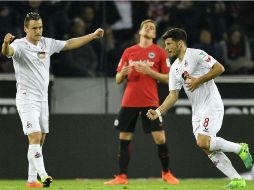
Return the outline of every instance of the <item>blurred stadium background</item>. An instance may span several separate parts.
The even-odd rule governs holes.
[[[158,35],[155,42],[163,46],[160,37],[168,27],[173,26],[185,28],[188,34],[188,46],[203,49],[220,61],[227,69],[225,74],[216,80],[225,104],[225,117],[223,126],[220,134],[230,140],[235,141],[245,141],[249,144],[253,155],[254,137],[254,76],[254,21],[254,2],[234,1],[118,1],[36,1],[0,1],[0,40],[6,33],[11,32],[18,38],[23,37],[23,19],[27,12],[38,11],[43,18],[44,30],[44,36],[51,37],[62,40],[86,34],[91,32],[98,27],[105,28],[105,37],[100,41],[95,41],[80,49],[53,56],[51,62],[51,77],[49,91],[50,115],[50,133],[46,142],[44,150],[46,168],[50,174],[56,178],[109,178],[117,172],[117,133],[113,127],[114,118],[119,110],[124,86],[116,86],[114,79],[115,70],[123,50],[127,47],[136,43],[139,25],[142,20],[149,18],[156,20],[158,24]],[[15,107],[15,95],[16,89],[12,61],[0,55],[0,148],[1,152],[0,161],[0,178],[26,178],[27,168],[26,154],[27,150],[26,138],[23,134],[20,120]],[[168,143],[170,147],[172,170],[177,177],[184,178],[217,178],[223,176],[196,146],[192,134],[190,106],[185,96],[183,94],[174,108],[168,112],[165,118],[167,129]],[[160,177],[160,167],[151,138],[144,135],[138,126],[134,141],[132,158],[129,170],[130,178]],[[246,172],[240,160],[234,155],[229,155],[238,171]],[[159,85],[160,96],[162,101],[168,92],[167,85]]]

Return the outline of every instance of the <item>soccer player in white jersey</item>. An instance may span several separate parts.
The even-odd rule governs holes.
[[[49,78],[50,56],[57,52],[75,49],[84,45],[95,39],[101,38],[104,32],[103,29],[99,28],[93,33],[80,37],[70,39],[66,41],[61,41],[44,37],[42,36],[43,28],[42,20],[39,14],[34,12],[31,12],[26,15],[24,22],[24,30],[27,35],[23,38],[13,41],[15,37],[11,33],[6,34],[2,46],[2,54],[8,57],[12,57],[15,71],[15,76],[17,81],[16,106],[22,122],[24,134],[28,136],[29,144],[28,153],[27,155],[29,164],[28,173],[28,180],[26,184],[27,187],[49,187],[52,181],[52,177],[48,175],[45,169],[44,164],[42,150],[42,146],[44,142],[46,134],[49,132],[48,119],[48,90]],[[40,176],[42,183],[37,181],[37,173]]]
[[[178,98],[180,89],[183,87],[192,105],[192,120],[193,132],[195,136],[197,144],[208,156],[218,169],[226,175],[231,180],[227,187],[232,188],[245,187],[246,183],[234,168],[228,158],[223,152],[232,152],[240,156],[246,168],[251,168],[253,160],[249,152],[248,144],[242,143],[235,143],[216,136],[221,127],[224,113],[224,106],[219,92],[213,79],[224,72],[224,67],[210,55],[203,51],[198,49],[187,48],[187,33],[183,30],[178,28],[174,28],[169,30],[162,36],[165,41],[165,47],[170,57],[175,58],[176,59],[172,65],[169,77],[169,94],[162,104],[155,110],[150,109],[147,113],[149,119],[154,120],[173,106]]]

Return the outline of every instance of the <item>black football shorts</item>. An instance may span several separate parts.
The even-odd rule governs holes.
[[[150,109],[156,109],[156,107],[122,107],[116,119],[115,118],[114,124],[115,128],[121,131],[122,132],[132,132],[132,134],[135,130],[136,125],[138,117],[141,116],[142,124],[144,132],[145,133],[150,133],[153,131],[159,131],[164,130],[164,126],[163,124],[162,117],[159,118],[153,121],[148,119],[146,115],[147,111]]]

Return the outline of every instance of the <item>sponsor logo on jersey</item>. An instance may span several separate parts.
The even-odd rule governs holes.
[[[185,70],[182,74],[182,78],[185,80],[188,79],[186,78],[190,76],[188,72],[186,71]]]
[[[149,58],[151,59],[155,58],[155,53],[153,52],[149,52],[148,55]]]
[[[39,59],[44,59],[46,55],[46,54],[43,50],[42,52],[38,52],[37,55]]]
[[[184,67],[187,67],[188,66],[188,62],[186,60],[184,63]]]
[[[151,67],[154,65],[154,62],[147,60],[141,60],[137,61],[129,60],[129,65],[132,66],[138,65],[141,64],[147,65]]]

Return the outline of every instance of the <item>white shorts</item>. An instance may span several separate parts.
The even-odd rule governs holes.
[[[222,110],[218,111],[215,111],[211,113],[205,114],[201,116],[194,116],[192,120],[193,132],[196,138],[199,133],[202,134],[212,137],[212,136],[216,136],[216,135],[221,128],[224,114],[224,111]]]
[[[23,131],[25,135],[32,134],[30,133],[37,132],[48,133],[49,131],[49,119],[48,102],[46,101],[30,101],[26,103],[17,101],[16,104],[19,115],[20,116],[23,128]]]

